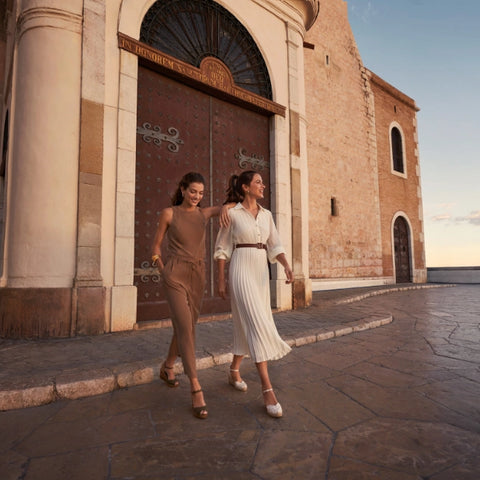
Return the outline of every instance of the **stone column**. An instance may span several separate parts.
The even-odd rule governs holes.
[[[82,1],[28,1],[21,2],[17,23],[16,52],[12,84],[14,85],[11,116],[12,128],[7,212],[6,269],[7,287],[0,292],[0,313],[3,319],[2,334],[13,336],[28,336],[69,335],[71,326],[71,291],[75,272],[78,196],[78,158],[80,103]]]

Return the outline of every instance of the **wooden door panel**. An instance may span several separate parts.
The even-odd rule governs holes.
[[[209,162],[210,141],[208,133],[209,112],[210,108],[208,96],[145,68],[139,66],[138,92],[136,186],[135,207],[135,274],[134,281],[138,291],[137,320],[155,320],[169,317],[169,311],[156,269],[150,266],[151,248],[159,214],[162,209],[171,205],[171,199],[182,176],[189,171],[209,172]],[[166,242],[164,242],[162,254],[164,259]]]
[[[226,190],[230,176],[252,168],[259,171],[266,185],[265,198],[261,204],[266,208],[270,208],[270,189],[269,146],[269,118],[216,98],[211,97],[211,105],[212,170],[213,174],[211,178],[212,205],[221,205],[226,199]],[[207,270],[207,289],[210,293],[205,295],[202,313],[212,313],[230,310],[230,300],[224,301],[217,294],[217,270],[213,257],[214,245],[219,227],[218,221],[213,221],[210,227],[210,234],[207,238],[207,263],[211,264]]]
[[[394,245],[395,257],[396,279],[396,283],[407,283],[411,282],[410,261],[409,236],[408,233],[408,225],[404,218],[400,217],[396,219],[394,226]]]
[[[169,317],[169,310],[156,269],[150,266],[151,247],[160,211],[171,204],[171,198],[181,177],[188,171],[197,171],[203,175],[206,181],[203,205],[220,205],[224,202],[227,183],[231,174],[254,168],[260,172],[267,187],[263,206],[270,209],[269,128],[269,118],[215,98],[140,66],[138,83],[137,146],[135,215],[135,272],[134,281],[138,290],[137,321],[158,320]],[[206,285],[201,314],[209,314],[230,311],[230,302],[217,296],[215,266],[213,259],[213,249],[219,226],[218,219],[213,219],[207,228],[206,243]],[[165,242],[161,254],[166,257]]]
[[[212,170],[213,174],[211,179],[212,191],[212,201],[214,205],[222,204],[225,200],[228,181],[232,174],[238,174],[245,170],[255,169],[260,173],[266,186],[264,200],[260,203],[266,208],[270,209],[269,126],[269,118],[259,114],[221,100],[212,97],[211,122],[212,134]],[[223,310],[217,310],[218,306],[223,305],[226,310],[230,310],[229,298],[225,304],[216,294],[217,270],[213,260],[213,252],[214,244],[219,228],[218,222],[214,222],[211,226],[211,236],[212,242],[207,242],[207,249],[211,254],[207,259],[211,265],[207,270],[214,273],[208,276],[207,289],[210,285],[211,295],[204,298],[204,312],[214,312]]]

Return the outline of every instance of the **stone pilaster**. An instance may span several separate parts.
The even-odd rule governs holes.
[[[103,183],[105,74],[105,7],[104,2],[85,0],[83,13],[82,58],[82,69],[79,172],[78,183],[78,203],[76,273],[74,285],[74,308],[73,312],[75,326],[71,334],[95,334],[102,333],[107,329],[105,303],[106,294],[101,273],[102,192]]]
[[[308,254],[308,173],[306,137],[305,106],[305,91],[303,83],[303,38],[302,34],[294,29],[289,28],[287,33],[288,37],[288,63],[289,105],[290,149],[292,220],[292,266],[295,277],[293,288],[293,308],[301,308],[311,304],[311,283],[309,279]]]

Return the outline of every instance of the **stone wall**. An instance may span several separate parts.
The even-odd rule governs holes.
[[[379,186],[381,213],[382,243],[382,252],[384,275],[394,276],[394,255],[392,247],[393,223],[396,217],[400,215],[406,219],[411,230],[411,237],[410,241],[412,262],[411,262],[413,282],[426,282],[424,246],[422,201],[418,147],[418,138],[416,116],[418,109],[414,101],[368,70],[368,76],[374,96],[379,179]],[[390,132],[392,125],[401,131],[404,142],[404,175],[394,171],[392,162]]]
[[[305,49],[305,76],[307,107],[307,126],[309,180],[310,238],[310,273],[312,278],[354,278],[379,277],[383,275],[380,217],[375,141],[371,95],[365,73],[348,20],[346,1],[338,0],[325,0],[322,5],[318,21],[307,34],[306,41],[313,45],[315,49]]]
[[[440,267],[428,268],[428,282],[437,283],[449,283],[472,284],[480,284],[480,266],[476,266],[474,267]]]

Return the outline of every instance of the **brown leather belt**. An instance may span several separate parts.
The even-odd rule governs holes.
[[[263,249],[267,250],[267,248],[266,244],[260,243],[245,243],[241,244],[237,244],[236,243],[235,248],[252,248]]]

